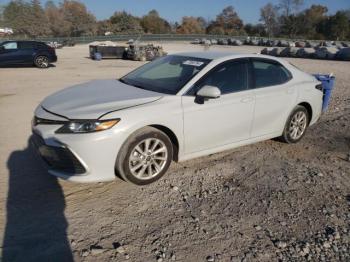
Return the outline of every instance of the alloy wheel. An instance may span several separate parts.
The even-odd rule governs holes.
[[[41,56],[36,59],[36,63],[40,68],[44,68],[48,67],[49,63],[47,57],[43,56]]]
[[[141,180],[147,180],[152,178],[158,175],[164,168],[167,162],[168,154],[168,150],[164,142],[159,139],[155,138],[147,138],[138,143],[131,152],[129,159],[129,167],[132,175]]]
[[[293,116],[290,123],[289,130],[290,137],[294,140],[298,140],[304,133],[306,129],[307,125],[307,118],[306,113],[302,111],[297,111]]]

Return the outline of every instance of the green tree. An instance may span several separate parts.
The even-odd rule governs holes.
[[[48,20],[49,25],[52,35],[52,36],[59,37],[66,36],[70,36],[71,32],[70,31],[71,24],[67,21],[65,19],[63,12],[61,8],[57,7],[53,1],[48,1],[45,6],[45,13]]]
[[[279,22],[281,26],[281,34],[285,36],[292,37],[292,38],[297,36],[295,35],[299,34],[299,32],[303,26],[302,24],[303,18],[299,13],[301,8],[304,4],[304,0],[280,0],[279,2],[279,9],[282,14],[279,19]]]
[[[203,24],[203,22],[202,18],[198,17],[190,17],[186,16],[182,18],[182,22],[180,26],[178,27],[176,32],[182,34],[201,34],[205,33],[205,24]]]
[[[97,22],[97,34],[100,35],[104,35],[108,32],[110,32],[114,33],[114,28],[112,24],[109,19],[105,19],[107,20],[102,20]]]
[[[21,35],[25,36],[29,35],[28,24],[29,23],[27,20],[30,8],[30,4],[21,0],[16,0],[8,3],[5,7],[3,11],[3,14],[4,24],[9,27],[13,28],[14,31],[17,35]]]
[[[110,17],[109,21],[111,26],[110,28],[113,33],[117,33],[121,32],[128,33],[139,33],[143,32],[143,30],[140,23],[140,20],[136,17],[124,11],[120,12],[116,12]]]
[[[205,31],[209,24],[207,20],[203,17],[197,17],[198,22],[203,30],[204,30],[204,34],[205,32]]]
[[[70,36],[92,35],[96,34],[97,30],[96,18],[89,12],[84,4],[78,1],[72,0],[64,0],[60,7],[63,14],[64,20],[69,23],[70,29]]]
[[[345,40],[346,40],[349,35],[350,31],[350,24],[346,12],[342,11],[338,11],[335,15],[329,17],[325,24],[325,28],[324,32],[326,39]]]
[[[170,33],[171,31],[171,27],[169,23],[164,19],[160,17],[158,12],[155,10],[151,10],[148,14],[142,17],[140,22],[143,29],[146,33],[160,34],[165,33]]]
[[[263,37],[267,36],[266,28],[264,24],[258,23],[260,24],[255,24],[255,25],[247,23],[244,27],[245,32],[250,36],[258,36]]]
[[[327,20],[327,15],[328,9],[326,6],[318,5],[312,5],[312,6],[304,11],[301,15],[300,19],[302,19],[303,26],[302,26],[301,30],[301,34],[305,37],[315,39],[319,38],[323,38],[321,34],[321,30],[320,27],[325,20]]]
[[[0,26],[5,26],[4,23],[4,19],[3,14],[5,7],[4,5],[0,5]]]
[[[50,29],[48,24],[48,20],[42,7],[39,0],[34,0],[27,2],[20,0],[12,1],[6,5],[3,11],[3,16],[4,24],[9,27],[13,28],[16,34],[24,36],[33,37],[45,36],[50,35]]]
[[[27,21],[27,32],[30,36],[35,37],[46,36],[50,35],[51,31],[49,25],[47,17],[46,17],[44,9],[43,9],[39,0],[32,0],[28,8],[28,12],[26,17]]]
[[[350,27],[350,9],[346,9],[348,10],[344,10],[344,12],[347,18],[348,18],[349,24],[349,29]],[[347,40],[350,40],[350,29],[348,30],[349,32],[348,33]]]
[[[262,21],[264,25],[268,36],[271,37],[275,35],[277,33],[279,25],[278,21],[279,17],[278,11],[278,7],[272,4],[273,3],[268,3],[260,9],[260,21]]]
[[[180,26],[180,24],[176,21],[172,23],[170,23],[171,29],[171,33],[176,33],[177,30]]]
[[[279,3],[279,8],[282,12],[282,15],[287,17],[291,15],[299,12],[304,3],[304,0],[280,0]]]
[[[211,22],[213,23],[210,23],[206,30],[206,31],[208,34],[217,35],[225,35],[226,33],[223,27],[221,27],[217,25],[215,25],[215,22]]]
[[[344,10],[344,12],[348,19],[350,20],[350,9],[346,9],[348,10]]]
[[[207,29],[207,32],[213,34],[220,34],[235,35],[239,34],[243,32],[243,22],[240,18],[237,13],[234,9],[233,6],[229,6],[225,8],[224,8],[222,12],[218,15],[217,14],[216,20],[211,22]]]
[[[280,19],[282,25],[281,26],[281,31],[280,31],[282,36],[286,36],[290,38],[295,38],[302,33],[303,28],[304,24],[304,19],[302,14],[294,15],[295,14],[287,16],[282,16]]]

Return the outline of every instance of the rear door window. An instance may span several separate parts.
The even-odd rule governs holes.
[[[257,60],[253,59],[252,63],[255,77],[255,87],[258,88],[279,85],[283,84],[289,81],[292,77],[290,72],[282,65],[277,62],[267,60]]]
[[[19,44],[19,48],[22,49],[33,49],[35,47],[35,43],[33,42],[20,42]]]

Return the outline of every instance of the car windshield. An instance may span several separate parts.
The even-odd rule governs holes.
[[[212,60],[185,56],[169,55],[155,60],[139,68],[120,79],[121,82],[151,91],[168,94],[175,94],[189,81],[208,64]]]

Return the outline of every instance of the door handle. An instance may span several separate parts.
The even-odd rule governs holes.
[[[246,98],[242,98],[241,101],[243,103],[247,103],[253,101],[253,97],[244,97]]]

